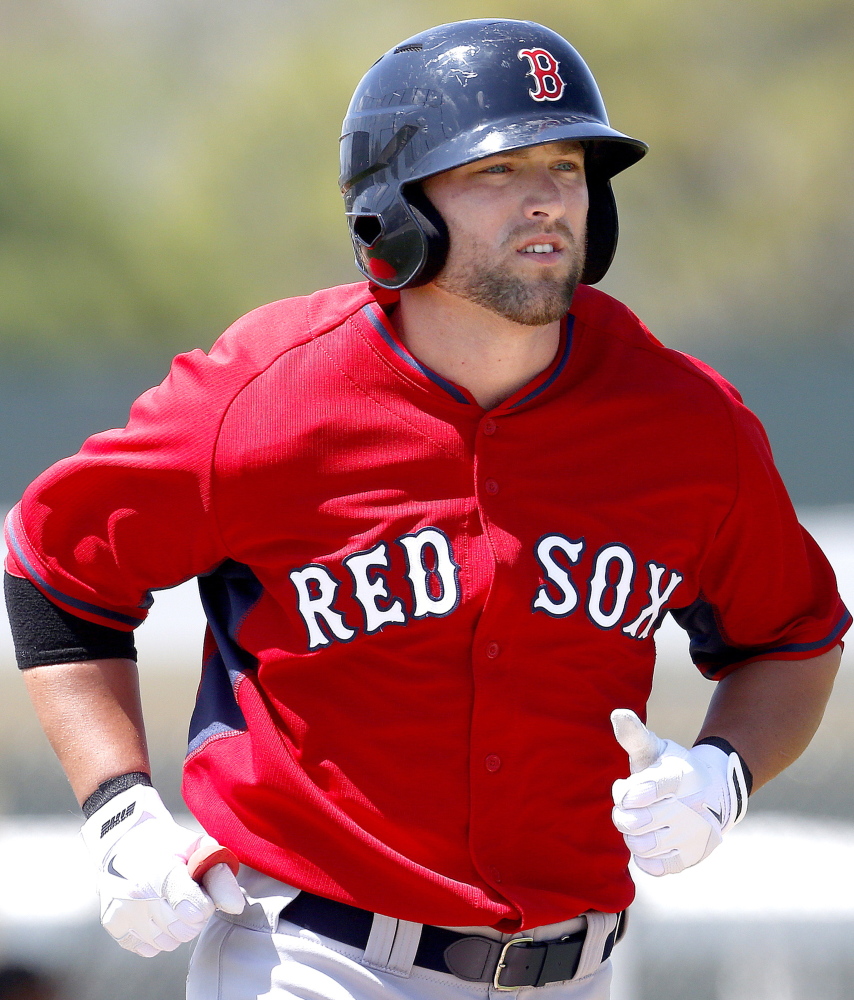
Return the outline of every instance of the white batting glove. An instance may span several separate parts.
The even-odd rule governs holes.
[[[223,863],[215,864],[202,878],[201,887],[190,875],[186,862],[200,846],[218,846],[212,838],[185,829],[176,823],[153,787],[137,784],[114,796],[88,819],[82,829],[82,836],[98,870],[97,883],[101,906],[101,922],[110,935],[124,948],[144,957],[151,957],[162,951],[170,951],[198,935],[216,908],[229,913],[242,913],[245,902],[241,889],[228,866]]]
[[[748,800],[747,786],[739,755],[703,743],[689,750],[672,741],[659,739],[630,709],[619,709],[612,712],[611,719],[617,741],[628,752],[631,777],[615,781],[612,790],[615,806],[611,816],[640,869],[653,876],[677,873],[702,861],[719,845],[724,834],[744,817]]]

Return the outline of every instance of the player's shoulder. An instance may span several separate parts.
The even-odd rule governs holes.
[[[302,347],[308,350],[326,333],[339,327],[373,297],[367,281],[320,290],[310,295],[279,300],[259,307],[241,317],[218,338],[209,351],[197,349],[176,356],[164,381],[137,401],[135,408],[137,415],[173,409],[179,411],[189,405],[209,414],[214,421],[259,378]],[[301,370],[305,370],[310,363],[302,356]],[[322,353],[314,350],[313,355],[318,358]]]
[[[743,409],[743,400],[738,390],[711,366],[685,353],[668,347],[656,338],[645,324],[628,306],[599,289],[580,284],[573,299],[571,312],[577,322],[589,331],[593,343],[603,352],[614,352],[617,344],[627,356],[625,363],[635,369],[640,366],[655,373],[654,385],[660,389],[666,385],[673,393],[682,389],[696,400],[698,393],[705,395],[727,408]]]
[[[217,341],[209,353],[210,359],[244,363],[262,367],[288,352],[310,342],[341,325],[374,297],[367,281],[321,289],[311,294],[283,299],[266,304],[252,310],[233,323]]]

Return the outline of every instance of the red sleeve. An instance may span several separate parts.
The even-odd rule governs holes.
[[[838,644],[851,623],[851,616],[839,598],[834,572],[818,545],[800,525],[773,461],[770,446],[761,424],[749,410],[736,403],[735,426],[739,478],[736,499],[713,540],[702,566],[699,598],[690,607],[674,612],[674,617],[690,633],[692,658],[705,675],[718,679],[737,667],[757,659],[801,659],[816,656]]]
[[[29,488],[7,519],[8,572],[30,579],[51,601],[81,618],[128,631],[145,619],[153,590],[170,587],[212,568],[226,557],[212,510],[211,483],[212,458],[221,417],[234,394],[235,373],[230,372],[226,359],[196,351],[176,359],[167,380],[135,401],[127,427],[98,434],[87,440],[79,453],[50,467]]]

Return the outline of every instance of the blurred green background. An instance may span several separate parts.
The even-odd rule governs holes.
[[[784,478],[797,505],[843,543],[828,554],[848,553],[848,580],[853,579],[854,495],[854,4],[848,0],[533,0],[529,2],[284,0],[0,0],[0,507],[12,505],[31,478],[94,431],[124,422],[132,398],[163,377],[173,354],[210,344],[236,317],[263,302],[361,278],[354,267],[337,186],[337,139],[347,103],[360,76],[386,49],[430,25],[467,17],[503,16],[539,20],[565,35],[582,52],[599,83],[614,126],[651,144],[647,158],[615,181],[622,235],[614,265],[601,287],[629,304],[664,342],[708,361],[733,381],[766,424]],[[0,688],[0,812],[77,815],[69,790],[33,720],[7,651]],[[854,814],[850,776],[852,684],[844,682],[814,748],[757,800],[756,806],[849,821]],[[195,666],[155,654],[144,679],[156,778],[171,806],[180,806],[178,770],[193,693]],[[679,656],[667,654],[652,708],[657,729],[676,739],[690,740],[710,689]],[[75,952],[97,954],[103,983],[77,987],[76,998],[114,997],[119,954],[99,931]],[[178,997],[183,952],[146,967],[133,996]],[[672,996],[720,1000],[782,1000],[781,988],[701,993],[696,976],[687,990],[673,985]],[[807,978],[785,998],[848,996]],[[669,1000],[672,962],[640,997]],[[13,934],[0,919],[0,955]]]
[[[617,181],[625,235],[609,289],[626,298],[667,341],[696,350],[710,338],[797,342],[850,347],[854,286],[849,277],[854,247],[854,100],[854,7],[849,0],[650,0],[490,2],[337,2],[136,0],[5,0],[0,5],[0,274],[3,345],[29,353],[114,352],[139,358],[207,343],[224,324],[259,303],[354,277],[337,195],[337,137],[349,96],[366,67],[396,41],[433,24],[466,16],[530,17],[567,35],[597,75],[614,125],[650,142],[649,159]]]
[[[124,420],[129,399],[162,376],[173,353],[211,343],[239,314],[267,301],[356,278],[337,188],[337,139],[346,105],[360,75],[387,48],[425,27],[447,20],[492,15],[538,19],[567,36],[583,54],[600,83],[613,125],[650,143],[648,158],[615,181],[623,231],[616,261],[602,287],[630,304],[664,341],[710,361],[733,379],[765,420],[794,498],[803,503],[844,503],[854,497],[854,472],[838,459],[852,441],[854,202],[854,5],[848,0],[568,0],[346,3],[341,0],[0,0],[0,422],[0,502],[12,503],[31,477],[94,429]]]

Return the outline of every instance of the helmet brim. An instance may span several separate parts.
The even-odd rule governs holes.
[[[594,169],[599,178],[608,179],[637,162],[644,156],[648,148],[646,144],[598,122],[573,115],[552,114],[522,119],[512,118],[485,123],[460,133],[427,153],[411,170],[408,181],[422,180],[441,172],[501,153],[554,142],[573,140],[590,144],[591,153],[588,167]]]

